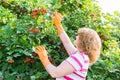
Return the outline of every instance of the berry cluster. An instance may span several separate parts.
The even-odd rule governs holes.
[[[30,14],[32,18],[36,18],[39,14],[46,14],[47,12],[47,10],[43,9],[39,9],[37,10],[33,10],[31,14]]]

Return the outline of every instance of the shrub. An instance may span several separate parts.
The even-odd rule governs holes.
[[[48,0],[44,1],[40,0],[8,0],[0,0],[0,78],[8,80],[42,80],[47,79],[52,80],[52,79],[46,71],[40,61],[37,55],[32,49],[34,47],[40,45],[45,45],[47,49],[49,54],[48,54],[50,61],[55,65],[59,65],[66,57],[67,59],[67,54],[64,48],[64,47],[60,41],[51,19],[51,15],[52,11],[58,10],[60,12],[64,15],[64,18],[62,22],[64,28],[70,37],[70,38],[73,42],[74,38],[74,37],[77,33],[77,29],[83,27],[88,27],[93,29],[97,31],[99,34],[102,40],[103,48],[101,51],[101,57],[99,61],[95,64],[90,67],[87,78],[90,80],[96,80],[94,79],[101,80],[118,80],[120,79],[119,74],[120,73],[119,66],[119,60],[120,62],[119,55],[120,51],[119,47],[120,47],[119,43],[120,37],[118,34],[119,32],[120,34],[119,25],[115,29],[111,30],[109,26],[109,22],[114,23],[114,21],[104,22],[101,21],[101,17],[110,18],[110,16],[101,14],[101,11],[97,4],[90,0],[81,1],[75,0]],[[111,21],[112,19],[117,20],[114,17],[111,17]],[[105,71],[103,75],[103,70]],[[111,26],[114,27],[114,25]]]

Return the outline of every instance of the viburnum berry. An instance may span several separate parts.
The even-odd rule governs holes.
[[[28,30],[28,31],[33,33],[36,34],[40,32],[40,30],[36,29],[30,29],[32,30]]]
[[[43,13],[43,14],[47,13],[47,10],[43,9],[39,9],[39,12]]]
[[[36,57],[37,55],[38,57],[37,53],[33,53],[32,56]]]
[[[32,63],[36,61],[35,59],[31,58],[26,58],[24,61],[24,63],[30,63],[31,62]]]
[[[33,12],[35,13],[32,13],[30,14],[32,18],[36,18],[37,17],[37,13]]]
[[[35,59],[30,59],[32,60],[29,62],[33,63],[37,61]]]
[[[49,60],[52,64],[54,60],[51,58]]]
[[[7,61],[10,63],[14,63],[14,60],[12,59]]]
[[[24,61],[24,63],[27,63],[31,62],[31,58],[26,58]]]
[[[32,13],[38,13],[40,11],[38,10],[33,10]]]

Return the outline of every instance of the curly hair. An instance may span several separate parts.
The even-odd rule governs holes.
[[[101,40],[99,36],[96,31],[93,30],[89,28],[80,28],[78,31],[78,35],[79,39],[78,44],[79,42],[78,47],[79,51],[81,52],[85,52],[85,55],[86,53],[89,57],[90,63],[93,63],[97,61],[100,55],[101,44]]]

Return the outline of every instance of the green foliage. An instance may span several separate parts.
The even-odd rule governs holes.
[[[102,47],[101,56],[97,63],[91,66],[88,73],[88,79],[91,80],[95,79],[96,80],[118,80],[120,79],[119,75],[120,77],[120,65],[119,67],[120,63],[119,64],[120,60],[120,44],[119,46],[120,42],[120,31],[119,27],[120,28],[119,24],[117,24],[117,23],[119,19],[120,13],[116,12],[114,12],[116,13],[112,15],[110,14],[103,14],[104,20],[103,27],[102,31],[104,32],[100,33],[102,41]],[[92,76],[93,75],[95,76]]]
[[[67,56],[67,54],[61,42],[58,37],[57,33],[52,22],[51,15],[52,11],[58,10],[58,11],[64,15],[64,17],[62,23],[65,30],[68,34],[69,35],[71,40],[73,41],[78,29],[84,27],[88,27],[93,29],[97,31],[102,41],[102,45],[101,56],[100,58],[95,64],[91,65],[87,76],[88,80],[119,80],[120,78],[120,57],[120,30],[119,21],[120,13],[114,11],[114,15],[106,14],[102,14],[100,9],[96,3],[94,2],[97,0],[86,0],[82,1],[76,0],[0,0],[0,78],[8,80],[53,80],[50,76],[46,71],[40,61],[38,57],[31,48],[38,46],[39,45],[45,45],[49,54],[49,58],[52,62],[55,65],[59,65]],[[105,21],[102,21],[102,17],[104,17]],[[51,13],[48,12],[51,11]]]

